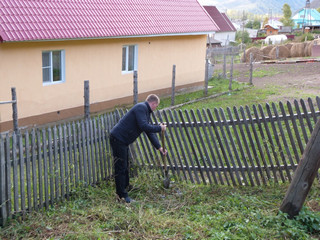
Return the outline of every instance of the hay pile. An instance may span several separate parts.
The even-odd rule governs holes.
[[[305,49],[305,56],[311,56],[312,52],[312,46],[315,45],[320,45],[320,39],[315,39],[315,40],[308,42],[308,43]]]
[[[279,47],[278,45],[279,51],[279,56],[277,56],[281,59],[290,57],[290,51],[286,46],[282,45],[280,45]],[[271,60],[272,59],[277,59],[276,56],[277,47],[273,47],[269,54]]]
[[[304,57],[305,55],[305,44],[303,43],[296,43],[291,47],[290,52],[291,57]]]
[[[273,48],[273,46],[271,45],[267,45],[269,46],[262,47],[261,50],[263,53],[263,60],[269,60],[270,58],[269,56],[270,52]]]
[[[290,51],[291,49],[291,48],[293,45],[293,43],[288,43],[283,46],[286,46]]]
[[[241,60],[243,61],[241,62],[250,62],[250,53],[252,53],[253,59],[254,62],[258,62],[262,60],[263,60],[263,52],[258,48],[256,47],[252,47],[248,49],[245,52],[245,58],[244,60],[244,55],[243,55]]]

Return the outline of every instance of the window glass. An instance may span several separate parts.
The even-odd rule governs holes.
[[[128,66],[129,64],[128,69],[128,71],[133,71],[134,69],[134,61],[135,53],[134,49],[135,51],[135,46],[129,46],[129,53]]]
[[[52,54],[52,58],[53,58],[52,62],[53,66],[53,79],[54,83],[56,81],[60,81],[62,80],[61,71],[61,51],[53,51]]]
[[[122,71],[126,71],[126,52],[127,48],[125,45],[122,49]]]

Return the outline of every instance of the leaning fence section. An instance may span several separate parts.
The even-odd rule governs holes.
[[[198,184],[212,184],[256,186],[290,181],[312,132],[316,122],[320,115],[320,100],[317,96],[316,100],[312,99],[281,103],[228,108],[200,109],[187,111],[177,110],[165,110],[156,112],[151,116],[154,124],[166,123],[168,127],[165,136],[165,142],[168,152],[167,159],[170,175],[180,180]],[[99,116],[46,128],[38,128],[22,132],[14,132],[10,135],[0,137],[0,224],[5,224],[7,219],[18,216],[22,217],[28,212],[50,207],[57,202],[69,199],[75,188],[80,185],[91,185],[110,179],[113,173],[111,153],[109,142],[109,133],[112,128],[127,111],[118,109],[117,111]],[[159,152],[151,144],[146,134],[142,134],[129,148],[129,153],[132,169],[137,172],[142,169],[164,169]]]
[[[310,99],[284,103],[247,106],[237,108],[217,109],[200,109],[187,111],[177,110],[160,111],[154,114],[153,119],[155,123],[165,122],[168,127],[165,135],[168,152],[168,167],[173,175],[182,180],[194,183],[257,186],[290,181],[300,159],[320,113],[320,101],[317,97],[314,102]],[[160,157],[147,140],[143,134],[134,145],[132,157],[137,166],[154,168],[159,167]]]

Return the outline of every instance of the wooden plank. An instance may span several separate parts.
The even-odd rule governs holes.
[[[161,123],[167,124],[166,125],[167,127],[165,132],[164,135],[164,136],[166,140],[166,148],[168,152],[167,156],[167,160],[169,164],[169,166],[173,175],[176,175],[176,171],[178,176],[180,179],[180,170],[177,168],[178,166],[173,149],[172,145],[170,139],[171,141],[172,136],[168,133],[170,133],[169,128],[170,127],[168,122],[164,120],[160,111],[157,111],[157,114],[159,118],[159,123],[155,117],[154,116],[156,126],[157,125]],[[164,113],[164,111],[161,112]],[[155,115],[153,114],[152,114],[153,116]]]
[[[197,117],[198,115],[199,122],[196,126],[196,128],[205,156],[205,158],[203,158],[204,166],[205,164],[206,171],[210,171],[211,174],[213,178],[214,183],[217,184],[218,184],[218,180],[217,179],[211,162],[209,153],[207,149],[209,148],[210,150],[211,146],[210,143],[208,140],[207,128],[205,126],[202,118],[201,113],[198,108],[197,111]],[[196,115],[195,117],[194,111],[191,112],[193,119],[193,121],[196,122],[197,120]],[[207,140],[208,141],[204,141],[203,134]],[[212,181],[209,182],[212,184]],[[209,178],[210,180],[212,179],[210,178]]]
[[[247,163],[245,154],[241,142],[236,125],[230,108],[228,106],[227,111],[230,120],[230,124],[232,127],[235,138],[237,143],[238,143],[238,147],[240,151],[241,156],[244,161],[244,165],[245,164]],[[244,183],[247,187],[249,184],[249,183],[247,180],[246,175],[244,169],[242,165],[242,162],[237,150],[235,148],[234,150],[242,176]],[[254,185],[254,181],[253,180],[250,172],[248,171],[247,173],[250,183],[252,186]],[[229,129],[230,133],[229,138],[232,139],[233,139],[232,134],[231,136],[231,132]],[[235,144],[234,140],[232,140],[234,145],[236,145]],[[225,119],[224,122],[226,122]]]
[[[270,154],[270,152],[266,138],[263,130],[262,125],[258,112],[257,107],[254,105],[252,106],[255,117],[255,118],[257,121],[257,125],[259,129],[259,131],[265,151],[269,160],[270,165],[273,173],[273,177],[275,182],[278,183],[278,180],[277,173],[273,164],[272,158]],[[265,170],[266,170],[267,176],[270,181],[271,177],[271,176],[266,158],[263,158],[263,162]],[[261,115],[263,116],[262,119],[266,119],[262,111]],[[261,108],[261,105],[260,106]]]
[[[85,122],[85,138],[87,154],[87,165],[88,181],[87,183],[90,184],[92,183],[92,165],[91,150],[91,146],[90,141],[91,143],[90,133],[90,129],[89,122],[87,119]]]
[[[218,131],[215,121],[211,112],[208,108],[207,111],[207,112],[211,122],[211,125],[213,129],[216,136],[215,138],[212,134],[212,140],[215,142],[217,139],[220,147],[220,149],[216,144],[216,152],[219,153],[220,166],[222,167],[224,174],[226,182],[227,180],[227,185],[231,185],[230,184],[226,168],[222,158],[219,152],[221,151],[223,156],[225,160],[226,161],[227,161],[227,157],[225,152],[224,147],[221,141],[221,138]]]
[[[68,141],[68,151],[69,155],[68,156],[69,162],[68,167],[69,169],[68,174],[69,172],[69,177],[70,189],[73,189],[74,187],[74,170],[75,166],[74,161],[74,157],[75,151],[73,151],[74,147],[74,141],[73,143],[75,133],[72,131],[72,127],[71,123],[68,123],[67,127]]]
[[[275,151],[275,146],[273,142],[273,137],[272,137],[269,129],[268,124],[265,120],[264,114],[262,114],[263,112],[262,106],[260,105],[259,104],[259,109],[261,114],[263,117],[263,121],[268,138],[269,144],[271,144],[271,147],[275,161],[276,164],[279,171],[280,177],[283,183],[284,182],[286,181],[283,175],[283,172],[279,169],[280,163],[278,159],[278,154],[276,150]],[[270,111],[270,108],[268,104],[266,104],[266,108],[269,109]],[[272,122],[272,118],[271,120],[269,115],[269,118]],[[266,111],[269,112],[268,110]]]
[[[101,128],[100,117],[97,117],[96,121],[94,123],[94,127],[96,134],[96,150],[97,168],[97,176],[98,182],[103,180],[103,160],[102,153],[103,155],[102,149]]]
[[[32,170],[32,180],[33,198],[33,209],[37,210],[38,208],[38,204],[37,199],[38,201],[38,194],[37,196],[38,191],[37,186],[37,173],[36,154],[36,136],[35,129],[32,129],[31,134],[31,152]]]
[[[260,140],[257,133],[255,125],[253,121],[252,114],[249,107],[247,106],[245,106],[248,119],[248,123],[252,126],[251,127],[254,137],[255,141],[253,141],[252,135],[249,128],[246,130],[250,131],[248,133],[252,148],[254,153],[255,159],[258,169],[260,173],[261,178],[264,185],[267,185],[266,178],[264,175],[264,171],[261,166],[260,161],[265,162],[265,158],[260,142]],[[260,154],[260,156],[259,156],[254,143],[255,142],[258,148],[258,150]],[[243,116],[245,116],[245,114],[243,111]]]
[[[287,106],[289,113],[291,122],[292,122],[293,127],[295,135],[295,140],[296,138],[299,148],[301,156],[302,154],[304,150],[304,149],[301,138],[300,137],[300,133],[297,126],[295,117],[294,116],[293,109],[290,102],[288,100],[287,102]],[[298,158],[298,163],[300,160],[300,158]]]
[[[64,169],[64,155],[63,138],[63,129],[61,125],[60,124],[58,128],[59,130],[59,157],[60,163],[59,161],[60,178],[60,182],[59,180],[60,186],[61,196],[60,196],[62,201],[66,200],[65,199],[65,186]]]
[[[170,122],[167,113],[167,111],[164,111],[162,112],[166,123],[167,123],[167,130],[165,131],[169,131],[170,137],[171,135],[173,147],[170,144],[171,148],[170,151],[172,155],[173,161],[175,162],[175,166],[177,173],[181,180],[181,178],[179,166],[182,166],[183,164],[178,148],[177,143],[173,130],[173,125],[168,123]],[[187,175],[185,170],[183,169],[182,171],[184,179],[187,180]],[[176,158],[178,158],[178,162],[177,162]],[[168,111],[170,111],[169,109]],[[167,140],[168,142],[168,139]]]
[[[189,147],[190,147],[185,137],[184,132],[187,134],[187,138],[188,136],[188,131],[186,127],[186,123],[184,120],[183,115],[181,110],[179,110],[179,114],[182,122],[181,121],[181,125],[179,121],[177,121],[178,123],[179,128],[181,136],[182,139],[185,147],[185,151],[186,151],[189,158],[189,163],[190,162],[192,167],[194,168],[195,167],[194,162],[192,158],[192,156],[190,152]],[[196,172],[193,172],[194,175],[198,184],[200,184],[200,180],[198,174],[198,172],[194,171]],[[179,119],[177,111],[174,111],[174,112],[176,119]],[[202,178],[203,178],[203,174],[204,173],[200,172]],[[188,159],[185,159],[186,164],[188,160]],[[182,130],[184,129],[185,131]]]
[[[48,141],[49,159],[49,172],[50,196],[50,202],[52,207],[54,203],[55,202],[54,191],[54,169],[53,165],[54,161],[53,150],[53,143],[52,134],[52,130],[50,127],[47,129]]]
[[[85,182],[84,181],[84,176],[83,159],[83,148],[82,150],[84,143],[82,141],[82,134],[83,136],[82,129],[82,125],[79,121],[77,124],[78,141],[79,155],[78,167],[79,173],[79,182],[75,183],[77,184]]]
[[[8,218],[7,209],[7,204],[6,191],[7,193],[6,184],[6,171],[5,160],[6,162],[5,156],[5,152],[4,141],[0,134],[0,225],[3,226],[6,224]]]
[[[83,157],[83,165],[81,166],[83,169],[83,171],[84,179],[83,179],[85,187],[89,183],[88,176],[87,159],[86,141],[86,132],[85,128],[86,124],[84,121],[81,121],[81,128],[82,134],[81,138],[82,146],[82,154],[81,154]]]
[[[59,184],[59,156],[58,152],[59,148],[58,143],[58,135],[57,128],[58,127],[54,126],[53,131],[53,139],[54,157],[54,169],[55,175],[54,173],[55,183],[55,198],[57,201],[60,200],[60,194],[59,196],[60,191]]]
[[[38,164],[38,177],[39,195],[39,208],[42,209],[43,207],[43,172],[42,159],[43,155],[42,154],[41,137],[41,133],[39,129],[38,128],[36,132],[37,138],[37,150],[38,160],[37,158]]]
[[[108,177],[109,176],[108,171],[108,165],[107,161],[110,161],[111,154],[110,152],[108,139],[109,137],[107,125],[105,122],[106,118],[106,114],[104,114],[104,115],[100,117],[101,127],[101,137],[102,143],[101,141],[102,147],[102,160],[103,158],[101,169],[102,173],[102,179],[106,180]]]
[[[281,113],[284,118],[284,122],[286,127],[286,131],[289,137],[290,143],[293,150],[296,161],[294,164],[292,157],[291,159],[290,157],[290,163],[292,168],[294,169],[295,163],[298,163],[299,161],[299,155],[296,146],[296,144],[293,137],[292,130],[292,129],[289,123],[289,116],[287,116],[285,111],[284,106],[282,102],[280,102],[279,105],[281,112]]]
[[[204,160],[204,157],[202,153],[202,150],[198,141],[198,137],[195,132],[194,129],[194,128],[191,124],[190,131],[191,129],[191,134],[188,132],[187,136],[189,140],[194,156],[198,167],[200,167],[202,166],[199,159],[198,155],[200,155],[200,158]],[[203,161],[204,165],[204,167],[207,177],[209,179],[210,185],[212,182],[210,175],[206,166],[205,161]],[[188,111],[186,110],[185,109],[185,114],[187,118],[187,121],[191,123],[192,122]],[[206,183],[207,185],[207,181],[202,171],[200,171],[202,179],[205,185]],[[191,110],[192,114],[194,115],[193,111]],[[195,143],[196,147],[195,147],[193,143]],[[198,152],[196,149],[197,146]],[[180,117],[183,118],[183,116]],[[192,137],[191,135],[192,133]],[[182,115],[182,112],[181,113]],[[196,124],[196,121],[195,122]]]
[[[315,125],[317,121],[317,114],[315,110],[314,105],[311,98],[308,98],[308,102],[309,108],[310,109],[312,118],[313,118],[314,124]]]
[[[272,103],[272,106],[274,114],[276,118],[276,122],[278,123],[278,128],[280,132],[280,136],[282,137],[283,144],[287,154],[287,157],[289,157],[289,161],[292,162],[292,158],[284,133],[282,126],[282,124],[279,118],[278,112],[276,107],[274,103]],[[282,157],[283,163],[284,167],[285,165],[287,175],[290,182],[291,182],[291,175],[287,165],[287,161],[285,155],[284,157],[284,152],[282,148],[282,146],[280,151],[280,153]],[[278,142],[279,146],[281,145],[280,140],[277,134],[276,139],[277,140],[278,138],[279,144]],[[276,131],[275,134],[276,136]]]
[[[222,120],[220,119],[220,114],[221,114],[223,116],[221,118],[226,120],[225,115],[222,108],[220,108],[220,112],[221,113],[219,114],[219,110],[216,108],[214,108],[214,110],[217,122],[220,129],[220,132],[222,136],[224,143],[225,141],[226,152],[228,152],[229,158],[226,158],[226,164],[232,181],[234,186],[238,185],[242,185],[242,182],[238,171],[235,171],[236,179],[235,177],[230,170],[231,168],[231,164],[235,167],[236,167],[235,161],[227,137],[222,124]],[[229,130],[229,126],[228,125],[224,126]],[[231,163],[230,165],[229,159],[230,159]],[[237,178],[237,182],[236,180]]]
[[[182,128],[180,122],[175,120],[174,117],[175,114],[175,116],[178,121],[178,116],[176,113],[176,111],[174,111],[174,114],[169,109],[169,116],[171,120],[172,124],[176,137],[176,139],[179,144],[179,150],[180,150],[182,155],[182,159],[184,159],[185,165],[186,165],[188,174],[191,181],[193,183],[195,182],[194,179],[193,175],[190,169],[186,154],[181,140],[180,135]],[[177,153],[178,154],[179,154],[178,150]],[[181,162],[181,166],[183,165]]]
[[[299,214],[300,210],[301,209],[308,194],[320,167],[320,147],[319,149],[320,141],[320,121],[318,121],[315,126],[314,130],[312,134],[304,152],[301,160],[295,172],[294,177],[286,193],[286,195],[280,207],[281,211],[288,214],[290,219]]]
[[[248,166],[248,159],[249,161],[252,167],[255,166],[253,160],[252,155],[250,151],[249,145],[247,141],[247,137],[246,137],[245,133],[241,124],[239,124],[239,128],[241,137],[242,138],[242,142],[244,145],[245,151],[246,149],[247,156],[244,160],[243,158],[244,163],[248,170],[249,169]],[[260,181],[256,170],[254,169],[256,168],[252,168],[253,170],[253,174],[255,178],[257,185],[260,185]],[[238,113],[238,109],[235,107],[233,107],[233,111],[238,122],[240,122],[240,117]],[[241,106],[242,110],[243,112],[243,108]],[[252,174],[250,173],[248,172],[248,174]],[[245,124],[244,121],[243,124]],[[239,111],[241,111],[240,109]],[[246,126],[245,127],[246,129]]]
[[[69,186],[69,171],[68,148],[68,144],[67,137],[68,139],[66,124],[63,124],[63,143],[64,161],[64,174],[65,192],[65,196],[69,201],[69,195],[70,191]]]
[[[90,119],[89,122],[89,138],[91,157],[90,156],[91,160],[92,176],[92,184],[95,184],[96,182],[96,175],[95,152],[95,143],[93,129],[93,119]]]
[[[221,164],[222,171],[223,171],[225,175],[224,165],[220,154],[220,151],[218,147],[216,142],[216,138],[214,136],[209,118],[207,114],[210,110],[208,108],[207,111],[204,109],[202,109],[203,117],[204,115],[206,125],[209,130],[211,140],[208,141],[212,143],[213,143],[217,156],[217,159],[212,148],[210,148],[210,150],[215,166],[214,166],[218,173],[219,179],[222,185],[224,185],[224,180],[222,176],[222,174],[219,167],[219,164],[217,160],[218,157],[219,161]],[[228,179],[226,177],[227,184],[229,185]]]
[[[73,155],[74,173],[74,186],[78,187],[79,177],[79,167],[78,169],[79,163],[79,153],[81,153],[80,148],[80,141],[77,141],[78,137],[79,136],[80,136],[79,132],[77,131],[76,124],[75,122],[72,123],[73,139]]]
[[[305,103],[303,99],[300,99],[300,104],[302,108],[304,115],[305,120],[306,118],[307,125],[309,129],[309,135],[311,135],[311,134],[313,130],[313,129],[309,116],[308,111],[306,107]]]
[[[304,124],[302,115],[300,109],[299,105],[297,100],[294,100],[294,103],[297,115],[300,125],[300,127],[302,131],[305,142],[306,145],[308,141],[308,139],[306,131]]]
[[[19,153],[19,160],[20,172],[19,170],[20,176],[20,200],[22,217],[24,218],[26,213],[26,207],[25,188],[25,163],[24,154],[23,137],[20,133],[16,136],[18,137]]]
[[[48,209],[49,207],[49,192],[48,175],[48,155],[47,157],[48,152],[46,134],[46,130],[44,129],[42,129],[42,136],[43,154],[43,170],[44,186],[45,204],[45,208]]]
[[[227,134],[224,133],[225,142],[229,145],[229,141],[231,144],[232,150],[231,149],[229,146],[230,155],[232,151],[233,152],[235,159],[234,158],[232,154],[230,157],[231,161],[232,161],[232,165],[235,167],[237,166],[235,160],[236,160],[240,168],[241,176],[240,176],[239,172],[236,172],[237,180],[238,178],[238,183],[239,185],[243,185],[243,181],[245,185],[248,185],[248,183],[246,179],[245,173],[243,170],[241,160],[234,140],[234,136],[232,134],[230,129],[233,128],[231,121],[228,122],[225,114],[222,108],[219,109],[220,113],[222,122],[226,123],[225,127],[226,133]],[[230,120],[233,120],[233,118],[229,108],[227,111],[229,111],[229,116],[231,116]],[[229,126],[229,122],[231,123]]]
[[[26,176],[27,194],[27,210],[30,212],[32,208],[32,200],[31,183],[31,170],[30,153],[30,138],[29,133],[27,130],[25,133],[25,149],[26,167]]]
[[[14,203],[13,201],[14,209],[14,214],[16,214],[19,210],[19,205],[18,201],[19,199],[19,195],[18,188],[19,190],[18,177],[18,168],[17,149],[17,135],[14,133],[12,136],[12,150],[13,168],[13,191]]]

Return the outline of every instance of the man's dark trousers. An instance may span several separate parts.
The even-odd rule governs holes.
[[[127,193],[126,189],[129,185],[129,181],[128,160],[128,149],[129,149],[127,145],[121,142],[111,135],[110,136],[110,142],[112,149],[114,158],[115,180],[116,188],[116,192],[119,197],[120,198],[124,198],[128,197],[128,193]]]

